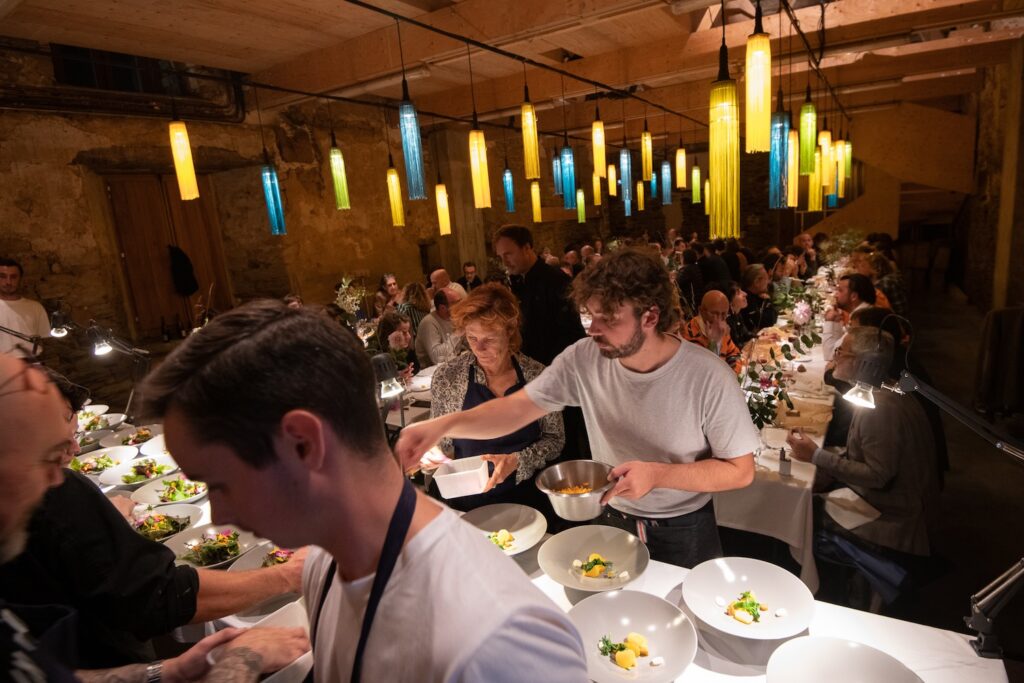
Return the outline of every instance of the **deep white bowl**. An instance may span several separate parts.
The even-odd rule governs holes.
[[[568,529],[547,539],[538,552],[538,565],[552,580],[566,587],[589,592],[600,592],[620,589],[639,578],[647,568],[650,559],[648,548],[635,536],[619,528],[597,525],[586,525]],[[628,579],[614,578],[610,579],[581,577],[573,567],[573,560],[586,561],[591,553],[598,553],[612,564],[612,569],[617,573],[628,572]]]
[[[806,636],[789,640],[774,651],[767,665],[767,683],[819,683],[824,680],[830,683],[920,683],[921,679],[900,661],[884,652],[863,644],[839,638]]]

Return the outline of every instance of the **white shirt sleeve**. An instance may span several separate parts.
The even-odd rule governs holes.
[[[588,679],[585,653],[579,635],[564,616],[537,610],[527,610],[513,614],[454,670],[446,683],[519,683],[523,681],[542,681],[546,683],[585,683]]]
[[[556,356],[551,365],[544,369],[540,375],[526,385],[525,390],[530,399],[539,407],[549,412],[556,412],[567,406],[580,406],[579,388],[576,378],[577,370],[576,358],[578,347],[577,343]],[[588,339],[585,343],[594,343]]]

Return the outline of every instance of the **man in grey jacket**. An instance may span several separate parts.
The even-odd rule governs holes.
[[[442,363],[455,357],[458,353],[460,345],[460,339],[454,335],[450,308],[461,299],[456,292],[449,288],[441,288],[434,296],[434,310],[422,320],[417,330],[415,345],[415,350],[421,369]]]

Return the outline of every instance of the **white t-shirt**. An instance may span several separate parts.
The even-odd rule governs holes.
[[[603,358],[596,343],[588,337],[567,348],[525,390],[532,401],[541,408],[553,412],[567,406],[581,406],[594,460],[614,466],[634,460],[674,463],[690,463],[710,457],[729,459],[752,453],[761,444],[733,370],[711,351],[683,340],[672,359],[649,374],[628,370],[616,359]],[[672,517],[695,511],[710,501],[710,494],[657,487],[639,500],[612,498],[611,505],[622,512],[648,518]]]
[[[362,681],[397,683],[446,683],[543,681],[555,683],[587,681],[585,655],[579,634],[564,613],[536,588],[516,563],[489,542],[481,531],[459,519],[454,512],[447,508],[406,544],[383,594],[364,653]],[[345,583],[337,575],[323,608],[314,645],[316,683],[348,682],[374,575]],[[312,620],[331,558],[323,549],[312,549],[304,567],[303,592]]]
[[[14,301],[0,300],[0,326],[10,328],[27,335],[45,337],[49,335],[49,319],[42,305],[35,301],[23,297]],[[15,347],[20,344],[28,348],[30,344],[7,333],[0,331],[0,353],[10,353],[18,356],[22,355]]]

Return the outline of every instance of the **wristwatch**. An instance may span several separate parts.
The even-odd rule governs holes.
[[[145,674],[145,683],[160,683],[162,679],[162,675],[163,661],[157,661],[148,665]]]

